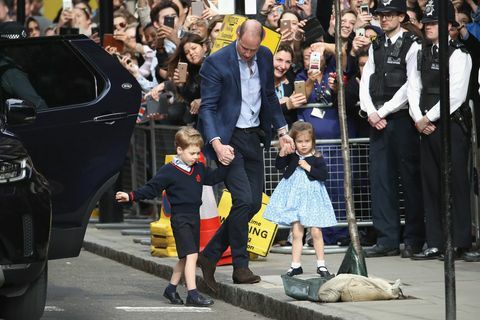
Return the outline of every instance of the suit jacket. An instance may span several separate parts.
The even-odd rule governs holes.
[[[305,158],[304,160],[311,166],[310,172],[306,172],[309,180],[318,180],[323,182],[327,180],[328,176],[328,171],[326,163],[322,156],[317,156],[313,155]],[[293,153],[283,157],[277,155],[276,159],[275,166],[279,171],[285,169],[284,173],[283,178],[288,179],[299,165],[298,164],[300,158],[297,153]]]
[[[224,145],[229,143],[241,111],[241,101],[242,103],[240,72],[236,46],[236,41],[209,56],[203,63],[200,71],[201,81],[201,105],[199,115],[199,124],[198,128],[206,140],[206,154],[216,157],[210,142],[213,137],[219,137]],[[268,48],[261,46],[256,54],[261,86],[260,128],[265,132],[264,143],[267,149],[270,145],[272,137],[272,126],[277,129],[286,125],[279,102],[274,89],[273,56]]]

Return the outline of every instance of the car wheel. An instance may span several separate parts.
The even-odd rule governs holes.
[[[23,295],[16,297],[2,298],[0,302],[2,306],[0,313],[0,318],[7,320],[36,320],[41,318],[44,312],[47,291],[48,265],[46,265],[41,275],[36,280],[32,282],[27,290]]]

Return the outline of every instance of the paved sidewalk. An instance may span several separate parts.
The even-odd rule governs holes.
[[[232,266],[217,267],[216,278],[220,285],[220,293],[213,297],[272,318],[290,320],[321,319],[339,319],[358,320],[362,319],[383,320],[418,319],[432,320],[445,319],[444,276],[443,262],[435,260],[431,261],[414,261],[397,257],[371,258],[366,260],[369,275],[391,280],[401,279],[403,292],[410,299],[398,300],[345,303],[317,303],[306,301],[297,301],[285,295],[280,275],[286,272],[290,262],[290,254],[270,254],[266,257],[250,262],[251,269],[262,277],[262,282],[252,285],[234,285],[231,278]],[[150,255],[149,246],[134,243],[133,239],[144,238],[148,236],[122,236],[120,230],[111,230],[97,229],[94,224],[89,224],[84,241],[84,249],[141,270],[168,279],[177,258],[157,258]],[[456,271],[456,300],[458,320],[467,320],[480,319],[480,263],[457,261],[455,265]],[[302,257],[304,272],[303,278],[315,277],[314,256],[306,255]],[[336,272],[344,256],[342,252],[341,254],[326,254],[327,265],[331,272]],[[197,281],[200,290],[208,293],[202,279],[200,269],[197,269]]]

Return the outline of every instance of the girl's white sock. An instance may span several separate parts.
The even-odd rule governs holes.
[[[291,265],[292,268],[297,268],[301,267],[301,263],[292,262]]]
[[[317,267],[327,266],[325,264],[325,260],[317,260]]]

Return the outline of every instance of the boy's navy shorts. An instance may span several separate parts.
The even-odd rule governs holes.
[[[175,240],[177,253],[180,260],[189,254],[198,253],[199,251],[200,223],[200,218],[199,213],[194,214],[190,213],[172,213],[171,218],[171,225],[173,232]]]

